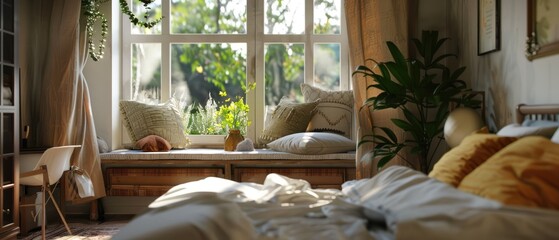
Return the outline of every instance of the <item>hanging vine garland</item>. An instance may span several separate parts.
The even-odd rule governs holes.
[[[130,20],[132,24],[146,28],[151,28],[157,24],[157,23],[161,22],[163,17],[160,18],[152,21],[147,21],[148,17],[148,12],[151,8],[147,5],[153,2],[155,0],[140,0],[143,4],[146,11],[144,15],[144,17],[146,21],[142,21],[138,19],[135,15],[130,9],[126,0],[119,0],[120,2],[120,6],[122,13],[123,13],[129,16],[129,20]]]
[[[105,16],[101,13],[99,9],[99,5],[100,1],[94,0],[82,0],[83,13],[86,18],[86,22],[87,42],[89,55],[93,61],[97,61],[103,57],[106,40],[106,38],[108,31],[108,21]],[[94,25],[99,20],[101,20],[101,38],[99,41],[98,52],[95,52],[95,45],[93,41]]]
[[[95,61],[97,61],[103,58],[107,33],[108,35],[108,21],[104,14],[100,12],[100,4],[111,0],[82,0],[82,10],[86,20],[87,42],[90,58]],[[148,21],[148,12],[151,8],[147,5],[155,0],[140,0],[143,4],[146,11],[144,15],[145,21],[140,21],[130,9],[127,0],[119,0],[121,12],[129,16],[131,23],[137,26],[147,28],[151,28],[160,22],[161,22],[163,17],[156,19],[152,21]],[[101,30],[97,53],[93,39],[94,27],[95,23],[101,19]]]

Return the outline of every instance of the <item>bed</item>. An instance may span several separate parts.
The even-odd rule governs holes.
[[[304,180],[293,179],[277,174],[269,174],[263,184],[239,182],[213,177],[177,185],[149,205],[148,211],[136,217],[116,234],[112,239],[470,239],[483,237],[483,239],[558,239],[559,232],[559,145],[549,140],[558,138],[557,121],[559,105],[520,105],[518,109],[518,122],[505,131],[495,134],[477,133],[467,137],[458,147],[452,149],[441,158],[429,176],[406,167],[394,166],[387,168],[372,178],[349,181],[343,184],[342,189],[314,189]],[[518,137],[506,136],[515,130]],[[545,129],[546,137],[541,137]]]

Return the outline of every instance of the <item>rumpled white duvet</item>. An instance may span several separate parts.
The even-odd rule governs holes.
[[[112,239],[322,239],[521,239],[559,239],[559,211],[504,206],[499,203],[460,191],[446,184],[430,178],[423,174],[405,167],[393,166],[383,171],[373,178],[347,182],[343,186],[342,191],[330,189],[311,189],[307,181],[291,179],[277,174],[268,175],[264,184],[242,183],[212,177],[175,186],[151,204],[149,211],[138,216],[118,232]]]

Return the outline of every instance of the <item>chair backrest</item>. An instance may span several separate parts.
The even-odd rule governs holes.
[[[70,169],[70,162],[72,154],[75,148],[81,147],[81,145],[70,145],[66,146],[61,146],[48,148],[42,155],[35,168],[35,169],[39,169],[39,167],[46,164],[49,178],[49,184],[54,184],[60,179],[63,174],[63,172]]]

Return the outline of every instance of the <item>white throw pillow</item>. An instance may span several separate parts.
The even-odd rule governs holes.
[[[303,132],[292,134],[282,137],[267,144],[267,147],[275,151],[285,152],[297,154],[303,154],[307,155],[318,154],[341,153],[355,150],[357,146],[355,142],[341,135],[332,133],[322,132]]]
[[[557,126],[522,126],[519,124],[509,124],[497,132],[497,135],[502,136],[516,137],[535,136],[541,136],[551,138],[557,129]]]

